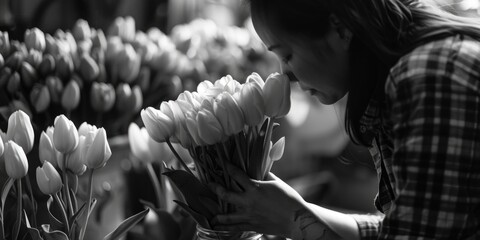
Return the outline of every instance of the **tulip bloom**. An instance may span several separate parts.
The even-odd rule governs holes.
[[[188,111],[190,112],[185,113],[185,120],[187,129],[190,135],[197,146],[201,146],[206,145],[204,141],[200,138],[199,133],[199,129],[197,120],[196,115],[197,117],[197,113],[192,111]]]
[[[164,142],[170,138],[173,134],[175,130],[175,124],[172,118],[171,118],[161,111],[156,109],[152,107],[148,107],[148,108],[141,111],[141,116],[142,120],[146,127],[147,131],[152,138],[153,139],[158,142]]]
[[[26,113],[21,110],[17,110],[17,111],[10,115],[8,123],[7,134],[7,140],[12,140],[22,147],[24,152],[26,153],[30,152],[33,146],[34,142],[34,134],[33,127],[31,123],[30,118]]]
[[[207,80],[204,81],[198,84],[197,88],[197,92],[200,94],[204,94],[207,90],[213,87],[213,83],[211,81]]]
[[[49,162],[44,162],[42,167],[37,167],[36,172],[36,177],[37,183],[41,192],[47,195],[54,194],[61,190],[63,184],[60,176],[53,165]]]
[[[197,117],[199,136],[206,144],[211,145],[218,143],[222,140],[224,135],[224,131],[220,123],[212,112],[207,110],[203,109],[198,112]]]
[[[137,124],[133,123],[130,123],[128,130],[128,137],[131,151],[134,156],[141,161],[146,163],[154,161],[153,160],[153,158],[150,152],[150,150],[148,144],[148,140],[150,137],[146,129],[144,128],[139,128]]]
[[[77,146],[79,141],[78,132],[73,122],[66,117],[62,114],[62,115],[56,117],[54,122],[53,141],[55,148],[60,152],[64,154],[72,152]]]
[[[80,88],[78,84],[75,80],[70,80],[66,87],[65,88],[62,95],[61,102],[63,108],[69,111],[73,110],[77,108],[80,102],[80,97],[81,93],[80,92]]]
[[[40,29],[36,28],[31,28],[33,29],[28,29],[25,31],[24,40],[26,46],[28,50],[33,49],[43,52],[45,50],[46,44],[45,36],[43,32]]]
[[[97,78],[99,76],[100,70],[98,65],[92,57],[91,58],[89,54],[85,54],[81,57],[79,69],[80,73],[84,80],[91,82]]]
[[[265,84],[264,80],[261,77],[258,73],[254,72],[248,76],[246,80],[247,84],[249,82],[253,82],[257,84],[260,88],[260,89],[264,89],[263,88]]]
[[[116,60],[117,68],[118,72],[118,76],[121,81],[128,83],[132,82],[138,75],[140,70],[141,60],[140,56],[136,53],[133,47],[129,44],[125,44],[119,53]]]
[[[215,87],[219,87],[223,89],[225,91],[230,92],[228,93],[233,94],[235,93],[237,88],[239,87],[240,83],[232,78],[230,75],[227,75],[216,81],[214,85]]]
[[[229,136],[235,134],[239,132],[243,129],[245,123],[243,114],[241,109],[232,95],[227,92],[224,92],[217,97],[213,105],[215,115],[221,124],[226,135]]]
[[[30,101],[34,107],[37,113],[39,113],[44,111],[49,107],[51,99],[50,98],[50,94],[48,89],[46,85],[36,84],[32,89],[30,93]]]
[[[90,26],[89,26],[88,22],[83,19],[79,19],[75,24],[72,30],[73,37],[74,37],[77,42],[85,40],[90,39],[92,35]]]
[[[68,154],[66,160],[65,158],[65,162],[61,161],[61,165],[60,168],[63,169],[68,170],[76,175],[81,175],[86,171],[86,167],[84,163],[85,145],[86,137],[84,136],[79,136],[79,143],[77,147],[72,153]]]
[[[96,133],[93,139],[88,137],[86,138],[85,143],[85,162],[87,166],[91,169],[95,169],[103,167],[111,156],[111,150],[106,137],[106,132],[104,128],[100,128]]]
[[[98,112],[106,112],[110,110],[114,105],[116,96],[115,95],[115,90],[113,86],[111,84],[94,82],[92,85],[90,95],[91,105],[94,110]]]
[[[5,149],[4,146],[3,138],[0,134],[0,158],[3,156],[4,150]]]
[[[285,74],[273,73],[267,79],[263,88],[263,94],[265,105],[265,114],[270,117],[283,117],[289,112],[291,104],[290,99],[290,83],[288,78]]]
[[[39,160],[42,162],[47,161],[51,163],[52,165],[56,167],[57,165],[59,152],[54,147],[52,139],[50,138],[46,132],[42,132],[40,137],[39,144]]]
[[[10,178],[17,179],[23,178],[27,174],[28,170],[28,163],[26,155],[22,147],[10,139],[5,145],[4,155],[5,167],[7,174]]]
[[[255,126],[259,124],[263,121],[265,112],[265,108],[264,101],[261,90],[257,86],[255,83],[245,83],[241,91],[235,94],[234,93],[234,97],[241,109],[244,115],[246,124],[249,126]]]

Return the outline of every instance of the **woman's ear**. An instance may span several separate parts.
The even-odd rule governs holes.
[[[353,33],[340,21],[336,15],[332,14],[331,14],[329,18],[329,26],[338,36],[342,42],[342,44],[345,50],[348,50],[353,36]]]

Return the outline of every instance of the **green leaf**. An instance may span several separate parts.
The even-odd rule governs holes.
[[[192,217],[198,224],[205,228],[211,228],[209,222],[205,216],[197,212],[192,209],[186,204],[182,202],[175,200],[176,203],[183,209],[189,213]]]
[[[2,191],[1,200],[1,209],[3,212],[5,205],[6,199],[10,190],[14,183],[14,179],[10,178],[9,178],[5,184]]]
[[[104,240],[114,240],[118,239],[135,225],[139,222],[146,216],[150,209],[146,209],[124,220],[115,230],[104,237]]]
[[[262,161],[264,149],[264,143],[266,135],[268,125],[271,120],[270,118],[267,118],[262,125],[262,126],[259,131],[256,138],[253,140],[249,157],[249,162],[248,166],[247,173],[249,177],[257,180],[261,180],[262,176],[262,165],[263,165]]]
[[[43,240],[38,229],[34,228],[31,227],[28,217],[25,211],[24,212],[25,220],[26,228],[27,228],[32,240]]]
[[[276,161],[280,159],[283,155],[285,146],[285,137],[282,137],[274,144],[269,154],[272,161]]]
[[[216,201],[217,197],[215,193],[202,183],[194,176],[182,170],[177,170],[173,171],[168,171],[163,174],[169,178],[181,192],[190,208],[202,215],[208,219],[210,219],[217,214],[219,209],[218,204]],[[211,206],[210,204],[206,204],[200,200],[200,197],[211,199],[215,203],[215,206]]]
[[[74,223],[79,217],[80,216],[82,215],[86,208],[84,207],[86,207],[86,203],[84,203],[76,213],[75,212],[73,216],[71,216],[71,218],[69,220],[70,223]]]
[[[45,240],[69,240],[69,239],[65,233],[58,230],[55,230],[51,231],[50,229],[50,225],[48,224],[44,224],[40,227],[42,227],[44,238],[45,236]]]
[[[60,206],[54,201],[52,196],[50,196],[50,197],[47,201],[47,208],[49,220],[50,225],[49,223],[48,229],[59,230],[64,229],[64,223],[63,223],[56,217],[55,217],[54,213],[60,215],[62,210],[60,208],[63,206]]]

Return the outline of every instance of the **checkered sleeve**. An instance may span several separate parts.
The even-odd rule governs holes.
[[[480,225],[479,219],[480,193],[480,113],[480,43],[474,40],[465,40],[460,36],[441,41],[433,42],[415,51],[400,61],[392,71],[386,86],[391,119],[393,123],[394,148],[392,166],[396,179],[396,198],[392,210],[385,215],[379,235],[379,239],[465,239],[478,233]]]
[[[350,214],[355,220],[359,229],[360,239],[363,240],[371,240],[378,239],[378,235],[380,230],[381,223],[383,219],[383,216],[377,215],[368,215]]]

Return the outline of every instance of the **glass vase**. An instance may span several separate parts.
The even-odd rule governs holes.
[[[220,231],[212,230],[204,228],[199,225],[197,225],[196,232],[195,236],[193,240],[260,240],[262,236],[262,234],[250,231],[240,232],[224,231]]]

